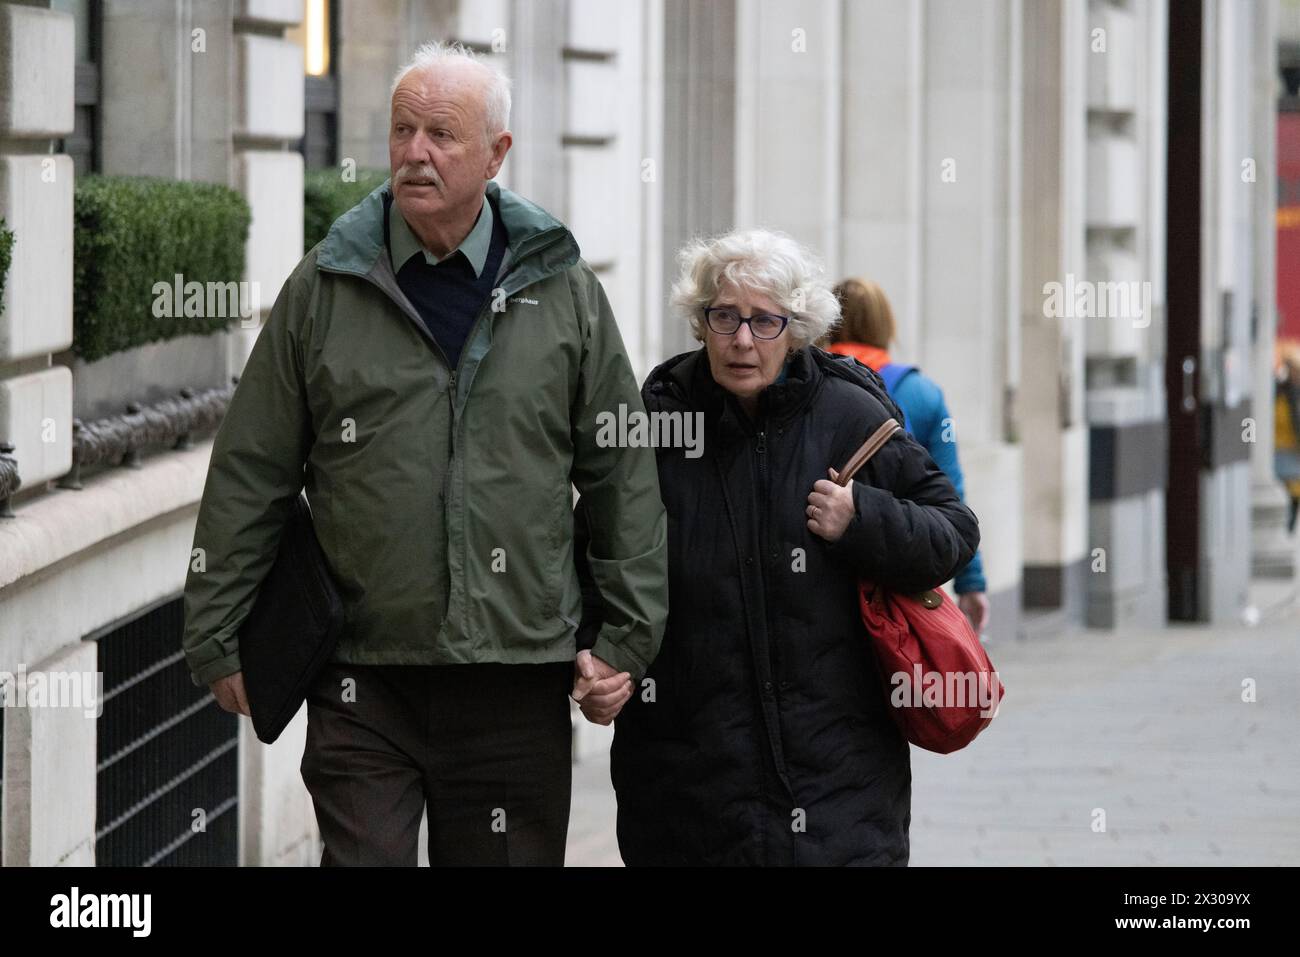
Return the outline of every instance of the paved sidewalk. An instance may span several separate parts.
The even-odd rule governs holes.
[[[1253,627],[1172,626],[1152,632],[1076,632],[1048,640],[990,645],[990,652],[1009,692],[995,723],[965,751],[943,757],[913,748],[912,865],[1298,865],[1300,852],[1300,614],[1265,610],[1262,623]],[[568,859],[569,865],[619,865],[606,751],[575,765]],[[1257,701],[1242,702],[1242,682],[1255,681]],[[1093,831],[1096,808],[1105,812],[1105,831]]]

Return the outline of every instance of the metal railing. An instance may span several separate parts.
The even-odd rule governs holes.
[[[193,686],[180,646],[183,623],[182,601],[178,596],[99,636],[99,668],[103,675],[103,712],[98,725],[96,863],[101,866],[237,865],[238,861],[238,719],[219,708],[207,689]]]

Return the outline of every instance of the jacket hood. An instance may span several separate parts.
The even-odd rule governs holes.
[[[569,267],[579,260],[580,248],[567,227],[539,206],[500,186],[494,180],[486,183],[485,192],[501,219],[507,235],[507,262],[540,276]],[[392,187],[390,178],[335,221],[320,246],[317,261],[318,268],[330,271],[366,275],[373,269],[379,257],[386,253],[384,233],[384,202]]]

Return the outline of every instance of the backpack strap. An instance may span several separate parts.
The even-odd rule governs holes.
[[[918,371],[917,366],[895,363],[887,363],[877,370],[891,397],[896,399],[896,391],[899,385],[909,374]],[[904,414],[904,428],[910,433],[914,434],[911,421],[906,409],[900,408]]]
[[[888,391],[893,396],[899,383],[910,373],[917,371],[917,366],[895,363],[884,364],[878,371]]]

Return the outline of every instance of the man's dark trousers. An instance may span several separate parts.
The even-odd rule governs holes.
[[[301,772],[313,801],[324,848],[321,865],[416,865],[420,817],[427,803],[430,865],[563,865],[571,797],[571,726],[569,700],[573,671],[572,662],[536,665],[485,664],[429,666],[328,664],[308,694],[308,726]]]

